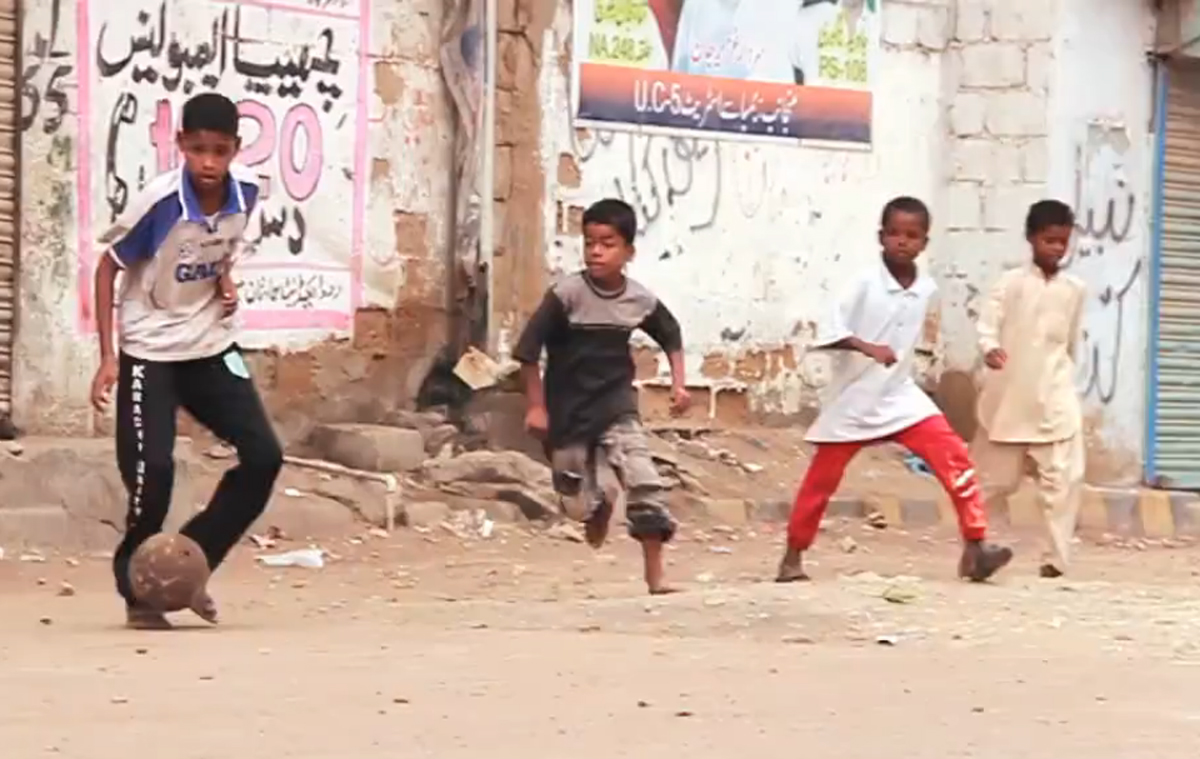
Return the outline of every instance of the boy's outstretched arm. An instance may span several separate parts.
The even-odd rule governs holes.
[[[544,387],[540,373],[540,367],[536,364],[523,364],[520,371],[523,389],[527,402],[527,408],[525,420],[525,427],[528,432],[539,437],[544,436],[548,431],[549,423],[545,400]]]
[[[568,326],[565,308],[555,293],[551,289],[545,295],[541,303],[527,323],[513,352],[513,358],[521,364],[521,378],[527,406],[525,424],[527,431],[536,436],[543,437],[548,433],[549,423],[544,387],[539,368],[542,351],[551,336]]]
[[[814,350],[839,350],[859,353],[886,366],[892,366],[898,359],[890,346],[867,342],[854,334],[851,325],[863,294],[863,285],[859,285],[843,296],[826,314],[825,318],[819,323],[816,339],[810,347]]]
[[[979,351],[983,355],[985,362],[990,368],[998,370],[1003,368],[1007,360],[1007,356],[1000,343],[1000,332],[1003,324],[1005,295],[1008,287],[1009,277],[1003,275],[992,288],[982,308],[980,317],[976,325]]]
[[[686,370],[681,328],[677,319],[660,300],[651,312],[638,327],[651,337],[663,350],[667,355],[672,378],[672,387],[671,396],[673,413],[683,413],[690,405],[690,396],[686,387]]]
[[[118,378],[118,360],[114,337],[115,280],[121,269],[143,263],[154,256],[161,239],[157,234],[150,211],[160,195],[148,188],[130,202],[125,210],[97,240],[96,250],[101,251],[97,260],[94,278],[94,306],[100,353],[100,363],[94,376],[91,389],[91,402],[96,410],[102,412],[107,408],[111,391]]]
[[[114,301],[115,281],[119,268],[115,259],[110,254],[104,253],[97,264],[94,280],[95,294],[94,302],[100,354],[100,365],[94,377],[91,392],[91,400],[94,407],[101,412],[106,408],[110,391],[117,381],[118,369],[114,341]]]
[[[234,276],[234,267],[240,262],[254,255],[262,238],[263,230],[263,212],[261,203],[255,203],[247,212],[247,222],[241,236],[233,242],[229,253],[222,263],[221,273],[217,280],[218,296],[222,299],[224,315],[230,316],[237,311],[239,304],[237,282]]]

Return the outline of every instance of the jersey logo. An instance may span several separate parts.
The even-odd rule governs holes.
[[[221,270],[221,261],[206,263],[202,262],[197,264],[181,263],[176,266],[174,274],[176,282],[186,283],[213,279],[219,277]]]

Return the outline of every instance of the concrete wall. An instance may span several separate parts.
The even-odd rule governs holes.
[[[452,124],[438,66],[441,4],[435,0],[399,3],[376,0],[334,0],[315,10],[303,0],[224,2],[193,0],[118,3],[29,0],[23,4],[22,258],[14,407],[18,425],[32,432],[88,432],[96,427],[86,401],[96,360],[90,290],[93,239],[147,179],[176,162],[171,143],[180,107],[190,92],[214,86],[238,100],[243,112],[244,161],[259,169],[267,190],[266,209],[278,224],[241,276],[247,345],[267,350],[256,357],[259,379],[269,403],[280,415],[353,417],[406,401],[444,340]]]
[[[929,327],[939,335],[934,371],[942,371],[937,395],[961,432],[972,435],[977,361],[974,327],[981,296],[1003,269],[1028,260],[1021,227],[1030,202],[1059,196],[1080,209],[1080,222],[1071,267],[1091,287],[1078,385],[1086,397],[1093,480],[1125,482],[1139,476],[1145,383],[1145,278],[1149,222],[1152,73],[1144,52],[1153,40],[1154,12],[1150,0],[953,0],[940,2],[884,1],[882,43],[875,74],[874,147],[869,151],[572,129],[567,116],[570,5],[560,3],[543,59],[541,144],[547,202],[543,203],[547,269],[553,274],[579,265],[581,208],[598,197],[621,195],[638,209],[643,228],[633,273],[659,292],[684,322],[690,374],[697,384],[731,389],[738,398],[706,408],[731,422],[751,414],[791,416],[813,408],[826,365],[803,350],[816,321],[844,279],[875,259],[878,208],[890,195],[912,193],[929,201],[936,221],[927,260],[943,287],[942,306]],[[647,376],[666,374],[661,357],[643,356]]]
[[[1133,480],[1141,460],[1150,158],[1151,72],[1143,52],[1153,37],[1152,0],[886,0],[874,70],[874,145],[868,150],[573,129],[568,117],[572,4],[501,0],[496,185],[497,239],[491,287],[492,335],[503,354],[552,275],[579,265],[581,208],[601,196],[624,195],[638,210],[643,228],[633,274],[658,291],[684,322],[690,376],[701,391],[700,413],[735,422],[754,416],[802,417],[814,408],[826,365],[803,347],[845,278],[875,260],[879,207],[894,194],[913,194],[928,200],[936,220],[927,260],[943,286],[943,304],[928,325],[938,344],[939,398],[963,432],[971,433],[976,367],[973,324],[981,295],[1000,271],[1028,256],[1019,230],[1028,203],[1045,196],[1061,197],[1080,208],[1080,227],[1072,267],[1092,288],[1078,384],[1087,397],[1093,480]],[[26,3],[22,204],[24,240],[15,396],[18,423],[35,432],[90,431],[98,426],[85,405],[95,352],[86,296],[91,252],[83,241],[102,227],[123,192],[171,161],[164,125],[187,85],[218,69],[201,44],[227,41],[233,12],[240,7],[241,56],[267,66],[329,30],[339,70],[311,76],[300,99],[287,89],[286,70],[214,73],[222,90],[245,95],[251,157],[273,184],[279,211],[296,206],[309,222],[301,252],[291,254],[287,238],[298,237],[294,214],[266,246],[268,268],[251,274],[252,332],[260,381],[285,430],[298,431],[312,419],[371,418],[410,400],[446,338],[452,123],[436,60],[442,4],[347,0],[328,4],[326,14],[301,13],[304,2],[113,4],[37,0]],[[660,356],[638,353],[651,414],[661,398],[652,381],[667,373]],[[279,151],[284,129],[321,134],[321,147],[297,137],[290,163]],[[158,23],[162,7],[167,29],[122,66],[132,42]],[[278,139],[269,151],[257,125],[273,123]]]
[[[566,68],[543,63],[542,155],[547,179],[545,228],[546,264],[552,273],[573,269],[581,262],[579,218],[587,204],[605,196],[621,196],[638,210],[641,228],[632,274],[654,289],[678,316],[684,327],[690,377],[695,385],[721,391],[706,409],[731,422],[751,414],[792,415],[812,407],[825,373],[824,357],[806,355],[803,347],[847,277],[876,262],[879,211],[890,197],[901,194],[920,196],[936,208],[942,193],[943,128],[947,45],[952,22],[950,2],[939,0],[890,0],[883,3],[882,46],[872,62],[874,81],[873,149],[813,147],[777,142],[743,142],[571,128]],[[564,50],[571,29],[569,4],[560,3],[554,48]],[[648,362],[646,375],[666,374],[665,362]]]
[[[950,106],[951,169],[946,210],[949,240],[940,268],[946,297],[942,326],[948,374],[942,378],[949,404],[961,420],[969,417],[974,395],[970,376],[977,366],[973,323],[986,290],[1003,269],[1028,261],[1022,226],[1026,207],[1038,198],[1055,197],[1071,203],[1080,215],[1069,268],[1090,287],[1078,379],[1088,418],[1090,478],[1094,481],[1132,482],[1139,478],[1145,417],[1147,265],[1151,192],[1153,72],[1145,54],[1154,37],[1154,10],[1149,0],[1023,0],[1019,2],[962,2],[955,27],[956,91]]]

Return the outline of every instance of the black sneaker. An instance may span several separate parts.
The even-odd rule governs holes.
[[[1000,546],[980,541],[969,541],[964,548],[959,567],[959,576],[978,583],[985,582],[1012,560],[1013,556],[1012,550],[1005,546]]]

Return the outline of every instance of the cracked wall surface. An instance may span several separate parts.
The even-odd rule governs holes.
[[[315,8],[304,2],[220,2],[175,0],[124,4],[35,0],[24,4],[22,39],[22,225],[21,310],[15,354],[15,417],[28,432],[77,434],[105,430],[108,420],[93,418],[86,399],[96,356],[90,280],[95,253],[90,242],[149,178],[177,162],[171,143],[179,108],[188,95],[213,86],[238,102],[243,116],[241,160],[259,171],[270,221],[254,262],[239,269],[246,340],[265,400],[289,437],[313,420],[373,417],[391,407],[409,404],[447,336],[447,242],[450,230],[452,118],[438,60],[443,4],[340,0]]]
[[[704,400],[696,413],[739,419],[804,416],[812,410],[826,373],[825,357],[804,350],[816,322],[831,305],[847,275],[874,264],[879,212],[889,197],[914,194],[935,205],[940,192],[939,167],[943,113],[940,96],[952,19],[947,1],[884,2],[879,56],[874,62],[874,147],[802,146],[784,141],[714,140],[699,136],[571,128],[568,102],[569,72],[554,64],[570,54],[571,8],[559,2],[553,33],[557,56],[543,60],[542,160],[547,181],[545,220],[546,265],[552,274],[573,269],[581,259],[578,219],[587,204],[607,195],[622,197],[636,207],[642,229],[631,274],[653,288],[683,322],[690,380]],[[665,361],[643,363],[650,414],[663,407]]]
[[[1146,264],[1149,241],[1151,71],[1143,54],[1154,27],[1150,0],[884,0],[874,86],[874,141],[870,150],[575,128],[569,118],[572,20],[570,2],[499,2],[498,139],[494,188],[497,240],[492,270],[490,344],[503,356],[552,277],[579,265],[581,209],[601,196],[622,195],[637,208],[643,229],[633,274],[659,293],[683,321],[698,417],[730,423],[767,419],[802,420],[813,415],[828,366],[805,346],[845,280],[874,262],[879,209],[894,194],[917,194],[933,208],[934,228],[926,259],[942,286],[941,306],[928,319],[923,371],[959,430],[971,434],[976,364],[973,322],[981,295],[1002,269],[1024,259],[1021,223],[1028,202],[1047,195],[1068,200],[1081,210],[1072,268],[1092,289],[1078,386],[1087,399],[1093,479],[1124,482],[1136,477],[1144,419]],[[169,31],[197,46],[211,37],[212,21],[240,9],[240,37],[262,44],[260,61],[283,60],[330,27],[344,67],[322,80],[368,102],[365,129],[349,128],[358,111],[316,113],[317,123],[330,134],[319,182],[301,207],[311,218],[300,259],[313,248],[335,269],[357,271],[360,298],[338,300],[320,277],[254,285],[260,298],[325,298],[324,331],[277,327],[256,331],[256,374],[286,437],[300,435],[312,420],[368,420],[412,402],[449,335],[454,122],[437,60],[443,10],[440,3],[335,2],[335,16],[297,21],[287,4],[174,2],[164,4]],[[97,60],[118,61],[157,19],[158,6],[108,6],[37,0],[26,4],[24,24],[21,312],[16,357],[16,421],[32,432],[90,432],[106,428],[85,403],[95,356],[83,289],[90,252],[80,245],[83,211],[98,228],[123,182],[133,187],[171,155],[152,141],[160,92],[180,74],[149,49],[120,73],[101,77]],[[647,345],[637,355],[647,415],[663,414],[665,361]],[[285,169],[277,150],[264,159],[284,193],[304,188],[304,140]],[[274,91],[260,98],[280,130],[294,102]],[[299,233],[291,216],[271,243],[282,252]],[[109,22],[102,52],[97,32],[80,41],[80,8],[94,31]],[[361,225],[337,223],[353,215],[355,197],[362,197]],[[139,98],[132,115],[124,93]]]
[[[977,360],[974,330],[981,295],[1004,269],[1028,258],[1022,230],[1027,205],[1042,197],[1059,197],[1080,209],[1072,270],[1087,281],[1090,292],[1078,383],[1087,405],[1092,480],[1130,483],[1137,478],[1144,420],[1145,264],[1149,241],[1151,71],[1144,53],[1152,38],[1155,11],[1148,0],[945,0],[883,2],[881,41],[874,91],[874,145],[869,151],[596,129],[573,129],[568,118],[569,76],[561,61],[570,54],[571,6],[560,2],[552,30],[554,50],[542,58],[545,267],[552,275],[580,265],[579,217],[585,205],[603,196],[622,196],[637,208],[643,229],[632,273],[659,293],[683,320],[690,378],[710,401],[696,413],[733,421],[752,418],[804,419],[814,414],[828,366],[805,348],[842,283],[875,261],[878,212],[888,197],[908,193],[923,198],[933,209],[934,227],[926,260],[942,286],[941,305],[928,319],[926,339],[934,347],[921,370],[959,431],[972,435]],[[651,413],[661,407],[665,361],[648,347],[639,359]]]
[[[1079,216],[1067,269],[1087,283],[1088,295],[1076,383],[1086,406],[1090,480],[1128,484],[1140,478],[1145,418],[1147,313],[1153,146],[1152,120],[1153,70],[1146,54],[1154,40],[1154,4],[1144,0],[1067,0],[994,3],[974,0],[959,3],[953,38],[954,84],[949,94],[947,132],[950,159],[945,210],[948,255],[938,260],[945,298],[942,327],[947,373],[942,379],[948,404],[969,431],[975,388],[968,378],[977,369],[973,324],[990,282],[1006,269],[1029,260],[1022,227],[1028,204],[1048,196],[1070,203]]]

